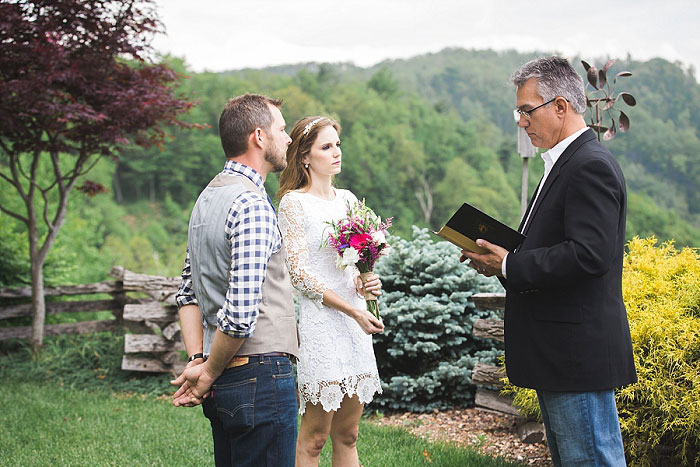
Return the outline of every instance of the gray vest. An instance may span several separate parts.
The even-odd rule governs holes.
[[[203,318],[203,352],[209,354],[217,326],[217,312],[224,305],[231,260],[231,246],[225,235],[225,219],[234,199],[244,191],[260,192],[259,188],[249,179],[242,175],[218,174],[201,193],[192,211],[188,232],[188,244],[194,290]],[[283,242],[281,249],[272,255],[267,265],[262,288],[262,299],[258,307],[258,315],[253,335],[246,340],[236,355],[247,355],[274,352],[284,352],[298,356],[298,340],[291,282],[285,263],[286,250]]]

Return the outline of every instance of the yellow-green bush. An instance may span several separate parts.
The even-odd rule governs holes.
[[[695,465],[700,463],[700,257],[696,249],[685,248],[681,251],[676,250],[672,241],[657,247],[655,238],[643,239],[635,238],[628,244],[629,252],[625,258],[623,274],[623,295],[628,315],[639,382],[618,390],[616,396],[622,431],[629,465],[645,466],[671,464]],[[537,398],[532,390],[507,386],[504,391],[514,394],[516,403],[524,415],[539,416]]]

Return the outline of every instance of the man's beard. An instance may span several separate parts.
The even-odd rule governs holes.
[[[272,168],[271,172],[279,172],[283,170],[287,167],[286,152],[285,148],[281,148],[273,142],[270,147],[267,148],[264,155],[265,161],[271,164]]]

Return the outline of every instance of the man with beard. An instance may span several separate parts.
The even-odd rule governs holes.
[[[293,466],[297,429],[297,406],[291,359],[299,353],[291,284],[285,264],[286,253],[277,224],[276,214],[263,185],[267,173],[282,171],[286,166],[286,148],[292,142],[285,130],[286,125],[280,110],[281,101],[258,95],[246,94],[229,100],[219,119],[219,131],[223,149],[227,159],[224,168],[201,193],[192,211],[188,232],[188,245],[181,285],[176,297],[184,343],[190,359],[184,371],[172,384],[180,386],[173,397],[175,406],[192,406],[202,404],[204,414],[211,422],[216,465],[254,466]]]

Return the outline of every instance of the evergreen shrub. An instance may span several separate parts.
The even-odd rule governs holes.
[[[623,296],[629,318],[638,383],[617,390],[617,403],[628,464],[638,466],[675,465],[700,465],[700,257],[696,249],[685,248],[678,252],[671,241],[656,247],[656,238],[636,239],[629,242],[623,270]],[[525,414],[540,415],[534,391],[510,386],[507,390],[515,392],[515,402]]]
[[[476,310],[469,298],[475,293],[502,292],[501,284],[494,278],[485,278],[464,264],[459,263],[459,249],[448,242],[434,242],[429,231],[413,226],[412,241],[390,236],[391,253],[379,261],[375,268],[383,283],[383,294],[379,299],[381,315],[385,325],[384,333],[374,336],[374,346],[383,392],[371,405],[393,411],[403,410],[421,412],[454,407],[465,407],[473,404],[475,388],[471,381],[471,372],[476,362],[495,364],[503,351],[495,341],[471,337],[474,320],[481,318],[494,318],[496,313]]]

